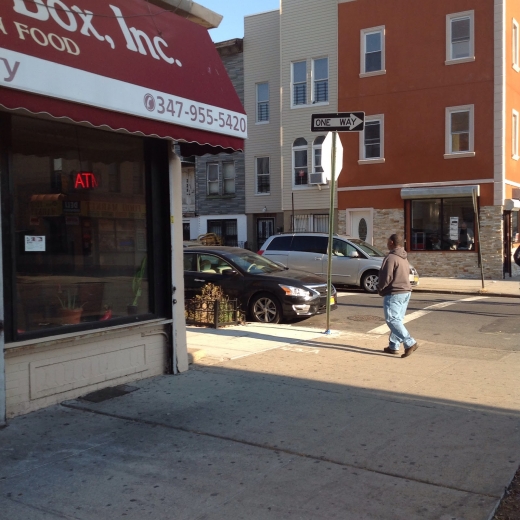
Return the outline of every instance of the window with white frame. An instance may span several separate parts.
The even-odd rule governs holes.
[[[320,58],[312,60],[313,72],[313,91],[312,93],[313,103],[321,103],[329,101],[329,81],[328,58]]]
[[[513,159],[518,160],[519,158],[519,115],[518,111],[514,110],[512,112],[512,155]]]
[[[207,163],[207,195],[219,195],[219,163]]]
[[[228,162],[222,162],[223,182],[223,194],[227,195],[235,193],[235,164],[232,160]]]
[[[512,66],[516,72],[520,72],[520,30],[518,22],[514,18],[512,21]]]
[[[269,84],[270,83],[266,82],[256,84],[257,110],[257,117],[256,121],[260,123],[269,121]]]
[[[378,115],[366,116],[364,128],[359,137],[360,141],[360,163],[379,162],[384,162],[384,115],[380,114]]]
[[[293,160],[294,182],[294,186],[306,186],[308,183],[308,156],[307,141],[303,138],[297,138],[293,144]]]
[[[270,194],[270,157],[257,157],[255,161],[256,175],[256,194]]]
[[[313,144],[313,173],[323,173],[322,160],[322,146],[325,136],[319,136],[314,139]]]
[[[465,106],[451,107],[446,108],[446,141],[445,158],[474,156],[474,105],[466,105]]]
[[[465,12],[450,14],[446,16],[446,64],[453,64],[475,60],[474,43],[474,11],[465,11]]]
[[[364,29],[361,32],[361,75],[372,75],[385,73],[385,26],[375,27],[376,28]]]
[[[303,105],[307,104],[307,61],[300,61],[292,63],[292,105],[294,106]]]

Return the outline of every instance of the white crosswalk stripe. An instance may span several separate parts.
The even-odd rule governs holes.
[[[426,315],[433,311],[460,303],[464,302],[468,302],[480,300],[488,298],[487,296],[479,296],[475,297],[472,297],[459,300],[441,302],[433,305],[429,306],[422,310],[416,311],[405,316],[403,323],[407,323],[414,320]],[[389,327],[385,324],[367,332],[370,334],[384,334],[389,332]]]

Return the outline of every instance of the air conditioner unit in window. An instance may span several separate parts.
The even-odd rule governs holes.
[[[314,172],[309,174],[309,184],[313,184],[315,185],[322,184],[326,184],[327,182],[324,178],[324,173],[322,172]]]

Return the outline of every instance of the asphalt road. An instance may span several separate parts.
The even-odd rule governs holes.
[[[520,350],[520,299],[506,298],[414,292],[409,305],[406,319],[411,319],[406,325],[410,333],[417,341],[424,340],[447,344],[453,344],[478,348],[507,349]],[[338,309],[330,313],[330,328],[334,330],[368,333],[385,325],[381,297],[358,291],[340,291],[338,293]],[[306,320],[300,324],[326,329],[326,315],[322,314]]]

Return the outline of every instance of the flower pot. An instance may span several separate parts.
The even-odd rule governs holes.
[[[61,308],[60,311],[61,320],[62,324],[75,324],[80,323],[81,318],[83,310],[82,308],[71,309]]]
[[[130,315],[134,315],[138,314],[138,306],[136,305],[127,305],[127,314]]]

